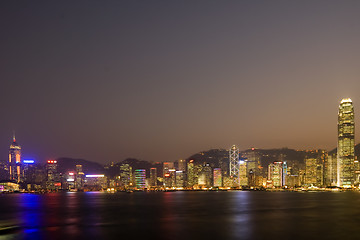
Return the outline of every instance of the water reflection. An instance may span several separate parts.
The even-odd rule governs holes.
[[[42,222],[43,216],[43,210],[41,204],[41,196],[34,194],[19,194],[19,207],[18,216],[20,224],[24,231],[22,235],[27,237],[27,239],[40,239],[44,238],[44,237],[41,231],[39,231],[43,224]]]
[[[239,239],[252,239],[252,233],[253,229],[251,219],[251,210],[252,206],[250,206],[251,202],[251,196],[252,192],[241,191],[237,191],[232,193],[231,201],[229,205],[229,216],[233,216],[232,217],[230,224],[231,237]]]
[[[114,194],[100,193],[74,193],[34,194],[0,194],[0,224],[11,224],[21,226],[18,230],[4,234],[0,233],[0,239],[128,239],[152,238],[161,239],[292,239],[314,238],[327,239],[353,239],[357,237],[358,227],[360,223],[360,194],[355,192],[345,193],[308,193],[304,194],[287,192],[235,192],[200,192],[118,193]]]

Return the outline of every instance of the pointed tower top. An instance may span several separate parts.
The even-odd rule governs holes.
[[[15,131],[13,131],[13,142],[16,142]]]

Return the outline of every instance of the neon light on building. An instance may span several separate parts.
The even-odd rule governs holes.
[[[33,160],[23,160],[23,163],[28,164],[32,164],[36,162]]]
[[[97,178],[104,177],[104,174],[100,174],[96,175],[85,175],[86,178]]]
[[[140,189],[144,189],[146,186],[145,180],[146,178],[146,170],[144,169],[136,169],[135,172],[135,180],[136,188]]]

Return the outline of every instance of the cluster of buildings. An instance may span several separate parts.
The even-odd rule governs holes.
[[[65,190],[72,191],[95,190],[101,190],[107,186],[107,181],[104,174],[94,175],[85,175],[82,169],[82,165],[75,165],[73,171],[60,172],[58,168],[58,160],[48,160],[45,165],[37,163],[33,160],[23,160],[21,156],[21,146],[18,144],[14,135],[9,151],[9,159],[7,164],[2,163],[0,167],[4,170],[6,177],[0,180],[0,192],[9,192],[25,190],[30,191],[54,191]]]
[[[329,152],[325,150],[308,151],[303,161],[304,162],[285,161],[285,156],[280,155],[278,161],[271,162],[267,167],[266,175],[263,167],[260,162],[260,158],[255,151],[242,158],[236,146],[233,146],[230,150],[230,175],[233,180],[235,185],[241,187],[248,186],[252,187],[279,188],[283,187],[288,188],[304,187],[311,188],[337,187],[344,188],[355,188],[359,187],[360,179],[360,167],[359,162],[355,156],[355,142],[354,138],[355,134],[354,107],[350,98],[341,100],[338,113],[338,142],[336,150]]]
[[[21,160],[21,148],[14,137],[10,146],[8,163],[1,166],[8,175],[9,180],[0,182],[0,191],[17,191],[23,189],[35,191],[91,191],[102,190],[115,191],[154,190],[241,189],[285,189],[306,188],[310,189],[323,188],[358,188],[360,183],[360,166],[355,154],[355,146],[354,137],[355,133],[354,108],[351,99],[344,99],[340,102],[338,114],[338,140],[337,149],[329,152],[325,150],[318,150],[302,151],[305,156],[301,159],[294,159],[282,153],[273,156],[270,162],[264,160],[269,159],[269,154],[254,148],[242,152],[234,145],[228,150],[223,150],[227,153],[211,162],[190,159],[159,163],[147,168],[135,166],[134,164],[124,162],[109,166],[105,166],[103,174],[84,174],[82,165],[74,165],[73,171],[59,172],[57,160],[48,160],[45,165],[37,164],[32,160]]]

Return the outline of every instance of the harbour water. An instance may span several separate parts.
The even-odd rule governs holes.
[[[360,235],[360,192],[316,192],[312,193],[288,192],[266,192],[246,191],[212,192],[179,192],[158,192],[108,193],[95,192],[79,193],[72,192],[64,193],[36,194],[0,194],[0,227],[11,226],[9,230],[0,231],[0,239],[142,239],[291,239],[358,239]]]

